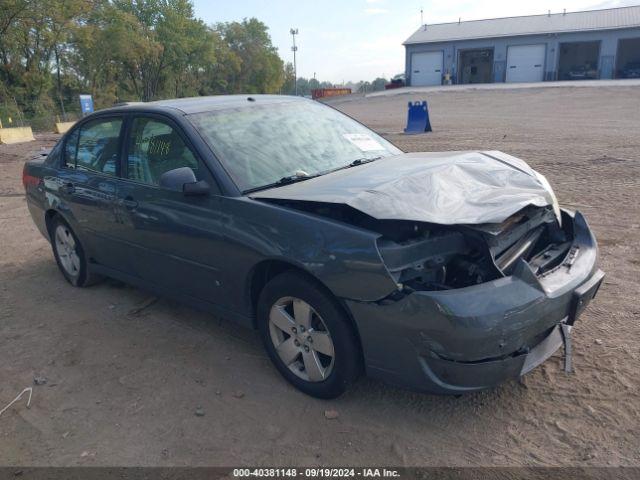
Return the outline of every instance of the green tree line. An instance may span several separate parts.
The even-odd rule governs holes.
[[[164,98],[239,93],[291,93],[290,66],[283,63],[271,41],[266,25],[253,17],[242,21],[208,25],[194,16],[193,6],[189,0],[0,0],[0,116],[25,117],[34,121],[40,117],[50,118],[54,111],[62,115],[79,110],[78,93],[92,94],[97,109],[125,101],[147,101]]]

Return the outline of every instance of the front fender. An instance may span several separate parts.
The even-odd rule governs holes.
[[[248,271],[259,262],[269,259],[277,259],[300,267],[315,277],[326,286],[338,297],[362,301],[374,301],[386,297],[397,288],[383,263],[376,244],[379,234],[302,212],[246,198],[226,198],[222,210],[228,213],[227,225],[230,244],[234,244],[241,250],[239,258],[247,260]]]

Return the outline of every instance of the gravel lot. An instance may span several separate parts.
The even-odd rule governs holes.
[[[432,92],[428,97],[434,134],[402,136],[407,101],[421,98],[404,95],[370,98],[348,97],[331,103],[379,131],[408,151],[496,149],[524,158],[549,178],[562,204],[583,211],[599,238],[602,267],[608,275],[595,303],[589,307],[574,330],[575,374],[564,374],[560,354],[518,382],[510,382],[494,390],[459,398],[430,396],[399,390],[365,379],[341,399],[329,402],[308,398],[285,383],[270,364],[255,333],[162,299],[135,313],[149,297],[145,292],[111,282],[82,290],[70,287],[58,272],[48,244],[36,230],[27,211],[19,178],[27,153],[53,144],[57,136],[42,135],[34,142],[0,148],[0,410],[26,386],[34,386],[30,410],[22,400],[0,416],[0,465],[226,465],[249,464],[292,465],[315,464],[356,465],[640,465],[640,305],[640,205],[640,86],[605,86],[597,88],[561,88]],[[338,418],[326,419],[325,410],[337,410]],[[34,385],[34,377],[43,377],[47,384]]]

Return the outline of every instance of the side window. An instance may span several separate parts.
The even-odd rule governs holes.
[[[116,175],[119,153],[119,141],[122,119],[109,118],[97,120],[86,124],[72,133],[67,140],[65,148],[65,166],[80,170],[91,171],[111,175]]]
[[[62,150],[62,142],[58,142],[51,150],[45,159],[45,165],[51,166],[58,167],[60,163],[60,159]]]
[[[71,168],[75,168],[76,164],[76,160],[77,148],[79,133],[79,129],[75,129],[68,137],[66,140],[64,154],[64,163],[66,167]]]
[[[198,161],[192,152],[187,146],[174,128],[163,122],[155,119],[139,117],[135,119],[132,126],[129,141],[127,165],[127,175],[129,179],[152,185],[159,185],[160,176],[170,170],[182,167],[190,167],[194,172],[197,178],[201,178]]]

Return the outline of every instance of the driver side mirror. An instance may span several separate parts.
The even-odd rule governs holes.
[[[177,191],[182,191],[185,196],[199,196],[209,194],[211,189],[208,183],[203,180],[198,181],[193,170],[189,167],[180,167],[166,172],[161,175],[159,181],[159,185],[164,188]]]

